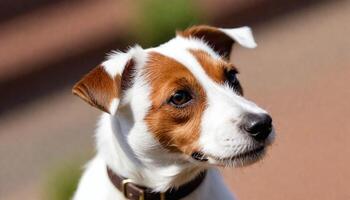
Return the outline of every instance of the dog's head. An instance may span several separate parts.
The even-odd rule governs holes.
[[[267,112],[243,97],[243,91],[237,78],[238,70],[228,59],[233,44],[237,43],[248,48],[254,48],[256,45],[250,29],[246,27],[231,29],[223,29],[206,26],[195,26],[180,32],[172,40],[155,48],[146,49],[136,46],[124,53],[120,52],[114,53],[104,62],[89,73],[73,87],[73,93],[77,95],[92,105],[108,113],[114,118],[119,118],[120,129],[125,135],[128,144],[136,155],[141,159],[155,159],[170,158],[177,162],[189,163],[239,166],[249,164],[261,158],[265,151],[267,145],[271,143],[274,135],[271,118]]]

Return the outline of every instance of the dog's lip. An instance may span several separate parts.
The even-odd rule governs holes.
[[[263,153],[266,147],[264,146],[260,146],[255,148],[242,153],[240,153],[236,155],[228,157],[223,157],[225,158],[214,156],[208,156],[218,161],[226,161],[239,160],[247,158],[256,157],[257,157]]]

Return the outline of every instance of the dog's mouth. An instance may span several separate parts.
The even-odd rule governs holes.
[[[204,155],[206,154],[199,152],[194,153],[196,154],[192,154],[192,157],[198,161],[203,162],[207,162],[211,164],[227,167],[240,167],[249,165],[254,163],[259,160],[264,156],[266,147],[264,146],[260,146],[242,153],[237,154],[229,157],[223,157],[225,158],[209,155]]]
[[[218,165],[223,166],[229,166],[240,167],[249,165],[254,163],[262,158],[265,153],[265,146],[262,146],[255,148],[239,154],[234,155],[234,156],[222,158],[218,157],[213,157],[213,159],[217,162],[214,162]]]

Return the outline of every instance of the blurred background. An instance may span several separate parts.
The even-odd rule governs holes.
[[[271,111],[277,131],[276,141],[266,159],[252,166],[241,169],[222,169],[225,179],[231,188],[241,200],[350,199],[350,119],[350,86],[350,1],[342,0],[192,0],[142,0],[136,1],[118,0],[55,0],[0,0],[0,200],[68,200],[75,189],[82,167],[94,154],[94,128],[99,112],[72,95],[70,91],[72,86],[80,77],[102,61],[109,51],[115,49],[123,50],[137,42],[146,48],[163,42],[174,36],[175,30],[196,24],[208,24],[223,27],[232,27],[244,25],[252,26],[259,47],[252,50],[235,47],[231,60],[241,69],[240,79],[244,87],[246,96]]]

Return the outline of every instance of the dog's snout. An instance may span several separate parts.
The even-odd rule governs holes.
[[[266,139],[268,137],[272,130],[272,118],[267,114],[255,114],[249,113],[244,116],[242,122],[242,129],[246,132],[257,141],[262,141]]]

